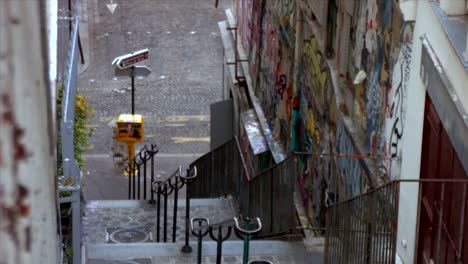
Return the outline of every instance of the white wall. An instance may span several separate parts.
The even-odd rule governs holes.
[[[440,0],[440,5],[442,10],[448,15],[464,15],[466,11],[466,4],[465,0]]]
[[[50,109],[48,84],[47,59],[43,52],[43,46],[48,44],[42,39],[48,33],[42,28],[40,3],[46,1],[0,1],[0,194],[0,263],[10,264],[25,263],[58,263],[58,248],[56,194],[55,190],[54,131]]]
[[[442,64],[447,75],[458,94],[463,105],[468,109],[468,89],[465,88],[468,81],[468,77],[460,61],[447,38],[445,33],[433,11],[428,1],[418,1],[413,41],[413,50],[411,66],[412,71],[408,87],[407,112],[405,127],[405,135],[403,145],[402,156],[401,179],[414,179],[419,178],[420,174],[421,150],[423,130],[423,119],[426,90],[420,77],[422,44],[420,37],[425,34],[438,56]],[[417,223],[418,205],[417,201],[418,197],[418,188],[417,184],[402,183],[400,191],[400,200],[397,241],[397,253],[404,263],[413,263],[416,247],[415,243]]]
[[[403,14],[403,17],[405,21],[414,21],[416,17],[416,14],[417,0],[402,0],[404,1],[400,1],[400,9]]]

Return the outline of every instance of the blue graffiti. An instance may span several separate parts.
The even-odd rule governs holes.
[[[359,159],[357,159],[346,157],[338,157],[337,160],[337,167],[341,178],[344,184],[345,196],[344,198],[349,198],[361,194],[363,183],[362,176],[363,178],[363,173]],[[337,150],[339,153],[352,154],[356,153],[352,142],[349,136],[344,127],[344,124],[340,122],[337,128]]]

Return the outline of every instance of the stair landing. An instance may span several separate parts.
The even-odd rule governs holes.
[[[197,238],[191,234],[190,239],[190,244],[192,248],[192,253],[184,253],[180,251],[184,243],[185,233],[185,199],[179,199],[177,212],[176,243],[156,243],[156,224],[157,216],[156,205],[151,205],[146,201],[110,200],[87,201],[83,218],[83,241],[85,248],[84,258],[88,264],[152,264],[163,263],[167,264],[186,263],[197,263]],[[302,242],[294,242],[255,240],[250,242],[250,260],[268,260],[275,264],[284,263],[296,264],[303,263],[323,263],[321,254],[307,252]],[[190,217],[207,217],[212,224],[234,218],[233,208],[227,199],[222,198],[218,199],[191,199]],[[223,242],[223,254],[222,263],[242,263],[243,242],[231,235],[230,240]],[[207,236],[204,239],[202,247],[202,263],[216,263],[216,243]],[[124,241],[115,242],[111,238],[112,234],[118,233],[121,229],[136,229],[140,230],[137,234],[128,235],[123,232],[119,237],[134,239],[130,244]],[[168,199],[168,219],[167,240],[172,242],[172,229],[173,199]],[[160,240],[164,239],[162,227],[163,222],[162,211],[163,205],[161,201],[161,220]]]

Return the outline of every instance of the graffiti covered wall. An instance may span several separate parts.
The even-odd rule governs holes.
[[[376,0],[328,0],[327,16],[334,19],[327,31],[337,35],[327,36],[327,47],[333,46],[333,52],[322,50],[314,33],[313,26],[305,19],[300,19],[300,27],[296,23],[296,17],[300,14],[301,0],[248,0],[237,2],[237,16],[241,25],[243,47],[248,50],[251,76],[255,92],[275,137],[290,152],[301,152],[297,156],[297,175],[304,202],[313,221],[321,226],[324,222],[324,206],[359,194],[371,188],[375,182],[373,178],[378,177],[388,180],[398,178],[401,156],[401,145],[404,138],[404,123],[412,46],[413,24],[404,22],[396,1]],[[376,162],[364,162],[366,154],[378,158]],[[336,65],[336,73],[329,70],[330,60]],[[353,129],[349,129],[343,117],[352,121]],[[338,102],[334,91],[339,91],[343,98]],[[336,74],[337,87],[333,87],[332,74]],[[294,53],[299,53],[299,60],[294,64]],[[357,81],[357,74],[366,76]],[[299,72],[297,78],[292,78],[295,71]],[[296,33],[297,28],[301,28],[301,34]],[[298,87],[294,94],[292,86]]]

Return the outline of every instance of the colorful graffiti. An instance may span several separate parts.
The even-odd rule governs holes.
[[[326,89],[329,84],[329,74],[326,62],[320,51],[316,38],[312,36],[311,38],[304,41],[304,51],[303,62],[302,66],[304,67],[304,78],[302,84],[303,88],[311,91],[316,100],[320,105],[316,106],[319,108],[325,106],[326,98]]]
[[[329,156],[301,155],[297,157],[297,168],[300,190],[312,218],[321,223],[324,216],[324,205],[357,195],[369,189],[375,179],[375,173],[383,164],[370,164],[361,158],[335,157],[335,153],[360,154],[356,146],[373,155],[385,155],[396,159],[384,159],[383,167],[391,179],[398,177],[401,164],[397,162],[401,155],[401,142],[403,138],[407,88],[409,77],[412,46],[412,24],[405,23],[395,1],[379,0],[367,0],[355,1],[354,5],[334,5],[340,1],[329,1],[328,15],[329,27],[326,46],[329,50],[322,50],[306,19],[301,19],[302,32],[296,32],[296,16],[300,15],[300,6],[293,0],[237,0],[237,11],[244,48],[248,50],[251,76],[255,93],[259,100],[274,136],[290,150],[314,153],[329,153]],[[331,73],[325,52],[336,66],[338,86],[345,102],[336,103]],[[354,122],[352,136],[342,119],[342,115]],[[366,79],[355,85],[354,80],[359,71],[366,72]],[[293,70],[298,72],[297,81],[293,77]],[[298,55],[298,61],[293,60],[296,51]],[[302,38],[297,40],[299,44],[296,48],[296,36]]]
[[[295,42],[295,37],[294,33],[295,29],[295,20],[296,0],[276,0],[275,5],[279,22],[281,29],[281,36],[285,38],[285,44],[289,44],[292,48]]]
[[[339,189],[341,194],[344,195],[343,199],[349,198],[360,194],[365,191],[369,190],[368,176],[363,168],[361,159],[359,159],[348,157],[337,157],[337,168],[339,176],[339,183],[340,181]],[[337,152],[345,154],[354,154],[358,153],[354,147],[353,140],[349,135],[344,126],[343,122],[338,122],[336,142]]]

